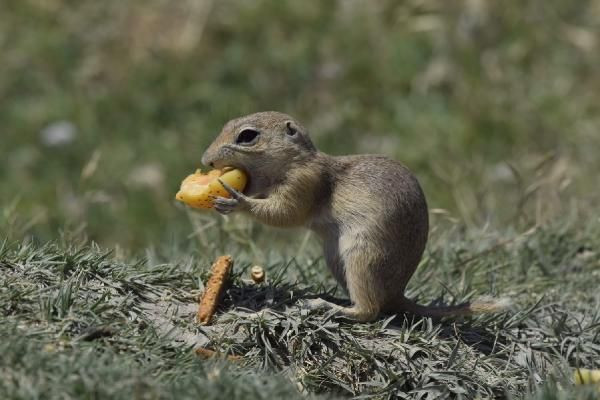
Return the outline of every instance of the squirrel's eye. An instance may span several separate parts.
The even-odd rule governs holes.
[[[245,145],[250,145],[254,144],[257,140],[259,135],[259,132],[255,130],[251,129],[243,129],[238,135],[235,141],[236,144]]]

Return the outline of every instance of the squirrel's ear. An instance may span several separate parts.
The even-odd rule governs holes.
[[[295,136],[297,133],[298,132],[298,128],[293,121],[287,121],[286,124],[286,134],[290,136]]]
[[[298,145],[312,151],[316,150],[315,146],[314,146],[309,137],[307,132],[293,120],[289,120],[285,122],[286,130],[286,137],[292,142]]]

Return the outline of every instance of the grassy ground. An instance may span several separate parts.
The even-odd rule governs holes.
[[[556,215],[587,212],[600,205],[598,191],[589,189],[598,171],[600,85],[598,39],[600,12],[596,1],[541,0],[504,2],[382,1],[348,1],[298,5],[290,1],[179,1],[177,6],[163,0],[138,2],[104,1],[5,1],[0,18],[0,103],[0,136],[0,199],[13,207],[4,219],[21,219],[16,232],[32,232],[45,239],[55,238],[57,230],[84,228],[89,237],[102,244],[136,250],[189,233],[189,220],[171,201],[181,177],[199,167],[201,154],[227,119],[258,110],[277,109],[294,115],[308,127],[319,147],[329,153],[378,152],[403,161],[420,177],[432,207],[444,209],[469,226],[546,223]],[[63,142],[50,139],[62,121],[73,136]]]
[[[501,2],[416,0],[312,2],[219,0],[133,1],[0,0],[0,242],[0,351],[1,398],[157,398],[214,397],[267,398],[311,396],[393,396],[413,398],[593,398],[595,392],[570,386],[573,367],[599,368],[599,256],[600,94],[600,7],[597,1],[538,0]],[[279,231],[261,227],[241,217],[189,212],[172,200],[181,178],[199,166],[200,155],[227,119],[267,108],[286,111],[305,123],[318,147],[332,154],[379,152],[405,162],[419,176],[431,206],[432,230],[428,251],[407,293],[423,303],[456,302],[481,295],[510,296],[516,304],[507,314],[438,322],[401,316],[371,324],[354,324],[317,312],[305,313],[298,305],[302,298],[325,294],[343,297],[325,268],[316,238],[302,231]],[[200,329],[192,323],[193,306],[214,256],[234,254],[237,274],[214,329]],[[189,349],[196,343],[243,357],[240,363],[198,360]],[[257,288],[247,281],[248,268],[255,263],[267,267],[269,282]]]
[[[600,231],[596,223],[581,229],[562,225],[538,229],[521,235],[480,232],[476,235],[451,230],[436,238],[409,289],[409,295],[425,303],[460,302],[479,295],[506,295],[514,299],[514,308],[507,313],[439,322],[402,315],[368,324],[354,324],[322,311],[307,312],[298,303],[303,299],[338,294],[321,260],[294,259],[265,265],[268,279],[258,286],[247,279],[252,255],[236,248],[235,276],[214,326],[201,328],[193,323],[197,295],[203,287],[214,252],[171,255],[154,254],[137,261],[122,262],[102,248],[60,243],[44,245],[5,243],[0,252],[0,302],[2,314],[2,351],[0,392],[3,398],[184,398],[236,396],[240,398],[278,398],[311,393],[344,396],[427,398],[522,398],[535,391],[539,398],[595,398],[598,393],[588,388],[573,388],[571,381],[574,367],[600,368],[600,300],[597,289],[600,267]],[[241,361],[202,361],[191,350],[199,344],[226,354],[242,355]]]

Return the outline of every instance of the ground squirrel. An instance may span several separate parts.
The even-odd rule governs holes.
[[[352,306],[339,309],[345,315],[358,321],[371,321],[380,313],[410,312],[418,315],[435,317],[497,311],[504,307],[503,301],[476,301],[468,304],[440,307],[421,306],[405,297],[404,291],[422,256],[428,238],[428,208],[423,192],[415,176],[403,165],[384,156],[372,155],[331,156],[317,150],[303,127],[290,116],[277,112],[260,112],[229,121],[202,157],[203,164],[216,168],[231,166],[244,170],[249,175],[249,183],[243,194],[225,185],[232,198],[214,198],[215,209],[222,214],[242,210],[265,224],[281,227],[304,226],[316,232],[322,238],[326,263],[337,280],[348,292]]]

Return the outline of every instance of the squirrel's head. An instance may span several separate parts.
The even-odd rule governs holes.
[[[317,151],[303,127],[289,115],[277,112],[261,112],[234,119],[226,123],[221,132],[205,152],[202,157],[202,163],[213,168],[221,168],[231,166],[245,170],[250,176],[258,174],[274,174],[285,173],[290,166],[310,159]]]

